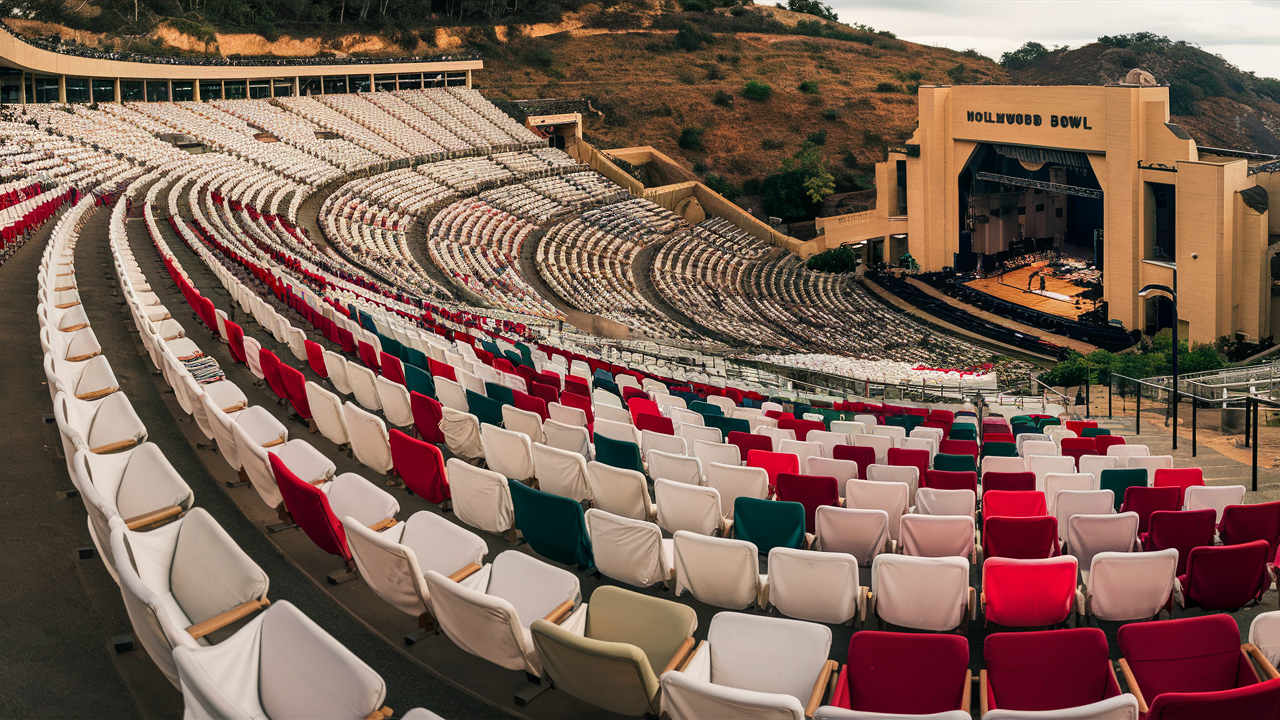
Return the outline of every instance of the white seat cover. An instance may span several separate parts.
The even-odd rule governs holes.
[[[1109,515],[1114,513],[1114,494],[1111,489],[1104,490],[1061,490],[1056,493],[1053,513],[1057,521],[1060,545],[1068,541],[1068,531],[1071,518],[1076,515]]]
[[[700,601],[713,606],[735,609],[744,609],[759,602],[764,579],[758,573],[759,564],[757,547],[753,544],[742,540],[711,537],[679,530],[674,536],[673,549],[676,584],[675,593],[677,597],[687,591]]]
[[[522,410],[511,405],[504,405],[502,407],[503,427],[507,430],[513,431],[527,435],[531,443],[536,444],[542,443],[544,439],[541,416],[535,412]]]
[[[348,363],[348,375],[351,382],[354,396],[357,403],[367,410],[378,410],[382,408],[377,387],[376,376],[372,370],[356,363]]]
[[[1020,443],[1019,453],[1022,457],[1027,458],[1034,456],[1055,456],[1061,454],[1057,444],[1050,440],[1025,440]]]
[[[1185,489],[1184,509],[1189,510],[1212,508],[1216,511],[1217,522],[1221,522],[1222,516],[1226,506],[1242,503],[1246,488],[1242,485],[1232,485],[1228,486],[1191,486]]]
[[[870,565],[875,556],[884,551],[889,538],[889,516],[886,511],[878,509],[841,508],[832,506],[820,506],[815,511],[815,547],[825,552],[845,553],[854,557],[863,565]]]
[[[1083,580],[1088,583],[1087,571],[1083,568],[1091,568],[1092,558],[1097,554],[1103,552],[1133,552],[1136,547],[1139,518],[1135,511],[1117,514],[1077,515],[1072,516],[1068,523],[1067,544],[1066,553],[1076,558]]]
[[[824,458],[833,458],[833,448],[838,445],[848,445],[850,442],[849,436],[843,432],[811,430],[806,437],[806,441],[817,443],[821,448],[821,456]]]
[[[654,480],[654,492],[658,509],[657,522],[660,527],[670,533],[684,530],[709,536],[722,527],[723,518],[719,493],[715,489],[677,481],[658,478]]]
[[[469,412],[469,406],[464,389],[459,384],[444,377],[436,376],[434,380],[437,398],[445,408],[449,408],[461,412]]]
[[[619,405],[601,404],[597,402],[593,405],[593,412],[597,420],[606,420],[629,425],[633,422],[630,413]]]
[[[852,479],[846,482],[846,507],[852,508],[884,510],[888,514],[889,520],[888,529],[890,537],[896,542],[899,536],[900,518],[908,509],[910,487],[901,482],[878,482]]]
[[[910,514],[902,516],[900,529],[902,552],[907,555],[925,557],[954,557],[970,558],[974,552],[975,534],[975,522],[973,518],[957,515],[928,515]]]
[[[450,458],[446,464],[455,513],[459,520],[473,527],[492,533],[501,533],[511,528],[514,522],[514,511],[509,487],[505,478],[496,472],[477,468],[457,458]]]
[[[403,428],[412,426],[414,422],[410,401],[409,392],[405,386],[379,376],[375,378],[375,382],[380,404],[387,421],[396,427]]]
[[[981,472],[984,475],[990,472],[1002,472],[1007,473],[1022,472],[1026,470],[1025,461],[1020,457],[987,456],[982,458],[981,465]]]
[[[650,497],[645,477],[640,472],[618,468],[593,461],[588,464],[588,481],[597,507],[612,513],[639,520],[645,520],[651,518],[653,502]]]
[[[811,475],[836,478],[839,491],[843,494],[846,482],[851,479],[859,479],[859,469],[856,461],[835,459],[822,457],[809,457],[806,465],[802,468],[806,474]]]
[[[342,400],[336,395],[326,390],[314,382],[307,381],[306,390],[309,405],[317,428],[322,435],[337,445],[345,445],[350,442],[350,433],[345,420],[345,416],[342,410]]]
[[[585,411],[579,408],[565,406],[559,403],[548,403],[549,416],[550,420],[567,425],[575,426],[586,428],[588,423]]]
[[[348,401],[342,407],[351,440],[351,446],[356,459],[366,466],[380,473],[386,474],[393,468],[393,462],[389,442],[389,434],[382,419]]]
[[[1098,489],[1098,482],[1095,475],[1083,473],[1050,473],[1045,475],[1045,494],[1047,502],[1047,508],[1050,515],[1055,514],[1056,498],[1057,493],[1062,490],[1079,491],[1090,491]]]
[[[578,453],[541,444],[534,444],[531,448],[536,478],[542,491],[569,498],[579,502],[592,499],[588,475],[586,459]]]
[[[1036,477],[1036,490],[1045,492],[1045,477],[1050,473],[1065,474],[1072,474],[1076,473],[1075,459],[1070,456],[1033,455],[1026,457],[1028,471],[1035,473]]]
[[[679,423],[676,427],[676,435],[686,440],[692,451],[695,441],[703,441],[704,443],[719,444],[723,442],[723,432],[718,428],[686,423]]]
[[[298,718],[365,717],[382,706],[386,691],[384,682],[372,669],[287,601],[277,601],[224,642],[208,647],[175,649],[174,658],[181,680],[186,718]]]
[[[1154,478],[1154,474],[1157,469],[1170,469],[1174,467],[1173,456],[1164,455],[1162,456],[1132,456],[1127,459],[1126,468],[1144,468],[1147,472],[1147,482],[1148,486],[1152,485]]]
[[[829,426],[831,432],[844,434],[852,438],[852,436],[866,432],[866,426],[864,423],[855,421],[832,421]]]
[[[822,447],[819,443],[813,442],[793,440],[783,440],[779,443],[776,442],[777,452],[795,454],[799,460],[798,467],[803,468],[807,459],[811,457],[823,457],[823,452]]]
[[[641,430],[640,447],[643,458],[648,458],[650,451],[659,451],[673,455],[681,456],[687,454],[687,445],[685,440],[681,437],[659,433],[649,430]]]
[[[876,454],[876,463],[884,464],[887,463],[887,454],[888,450],[895,446],[893,438],[876,434],[859,434],[852,436],[853,446],[864,446],[873,448]]]
[[[483,457],[484,453],[480,433],[480,425],[477,417],[467,412],[462,412],[442,404],[442,416],[439,426],[447,448],[455,455],[465,460],[475,460]]]
[[[976,514],[976,494],[970,489],[950,489],[922,488],[917,492],[915,512],[922,515],[945,516],[962,516],[970,518],[974,518]]]
[[[544,443],[550,446],[577,453],[589,461],[592,457],[591,439],[585,425],[568,425],[551,419],[543,422]]]
[[[1248,641],[1256,646],[1273,665],[1280,661],[1280,611],[1271,611],[1256,615],[1250,625]]]
[[[1148,446],[1144,445],[1130,444],[1111,445],[1107,451],[1107,455],[1123,458],[1127,458],[1141,456],[1149,456],[1150,452]]]
[[[711,682],[718,685],[760,692],[790,695],[804,705],[830,652],[831,632],[829,628],[814,623],[736,613],[718,613],[713,619],[708,632],[707,643],[711,651]]]
[[[1177,549],[1170,548],[1152,552],[1100,552],[1092,556],[1087,587],[1089,612],[1101,620],[1126,621],[1148,619],[1158,615],[1172,594],[1179,553]]]
[[[648,464],[649,476],[655,480],[664,479],[695,485],[702,485],[702,464],[697,458],[663,452],[655,449],[647,452],[646,456]]]
[[[714,488],[719,492],[722,509],[728,517],[732,517],[734,506],[738,497],[748,497],[762,499],[768,499],[768,474],[765,469],[715,463],[711,463],[705,466],[707,487]]]
[[[1102,470],[1109,469],[1118,468],[1122,466],[1123,458],[1110,455],[1086,455],[1080,457],[1078,461],[1078,469],[1080,473],[1086,473],[1094,475],[1096,484],[1100,479]]]
[[[358,474],[349,472],[338,475],[329,483],[323,486],[334,516],[338,518],[349,516],[368,527],[392,518],[399,512],[399,505],[393,496],[385,490],[377,486]]]
[[[529,437],[525,434],[497,427],[486,423],[481,423],[481,438],[486,464],[489,469],[507,478],[519,481],[534,477],[535,471],[532,453],[532,445]]]
[[[908,505],[914,505],[920,479],[919,468],[914,466],[896,466],[873,464],[866,468],[866,480],[880,482],[896,482],[904,484],[909,488]]]
[[[349,395],[353,392],[347,371],[347,361],[337,353],[326,350],[324,356],[326,373],[328,378],[338,392],[344,395]],[[246,352],[248,351],[247,342],[250,338],[246,337]]]
[[[594,422],[593,429],[595,434],[615,440],[633,443],[640,446],[640,433],[633,425],[610,420],[597,416]]]
[[[674,576],[673,540],[662,538],[661,529],[654,523],[622,517],[592,507],[585,512],[588,531],[592,541],[594,559],[597,570],[607,577],[639,587],[647,587],[658,582],[665,583]]]
[[[863,595],[859,580],[858,559],[847,553],[776,547],[770,551],[768,559],[769,602],[783,614],[789,617],[821,623],[838,624],[852,621],[860,606]]]
[[[939,632],[950,630],[959,626],[965,615],[969,590],[969,560],[958,557],[917,557],[882,553],[873,563],[871,573],[871,587],[877,614],[885,622],[902,627]]]
[[[1129,693],[1122,694],[1083,706],[1055,710],[1035,711],[992,709],[982,716],[982,720],[1139,720],[1139,709],[1136,696]],[[839,716],[826,716],[834,718]],[[921,716],[932,718],[933,716]]]
[[[700,439],[696,439],[691,442],[692,455],[700,460],[705,468],[711,463],[718,463],[723,465],[736,466],[741,465],[741,456],[739,446],[720,442],[712,442]]]

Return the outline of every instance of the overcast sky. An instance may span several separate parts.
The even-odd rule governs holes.
[[[1067,45],[1076,48],[1101,36],[1147,31],[1195,43],[1208,52],[1217,53],[1239,68],[1264,76],[1280,78],[1280,0],[828,0],[845,23],[862,23],[879,30],[889,30],[901,38],[917,43],[942,46],[957,50],[973,48],[997,61],[1003,52],[1015,49],[1030,39],[1048,46]]]

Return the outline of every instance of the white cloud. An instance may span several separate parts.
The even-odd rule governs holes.
[[[1101,36],[1147,31],[1198,44],[1207,51],[1220,54],[1231,63],[1262,76],[1280,77],[1280,2],[1235,0],[954,0],[942,3],[935,0],[828,0],[844,22],[867,24],[879,30],[888,30],[909,41],[961,50],[972,47],[994,59],[1032,39],[1048,46],[1061,45],[1080,46]]]

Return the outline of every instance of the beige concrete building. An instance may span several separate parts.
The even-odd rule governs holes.
[[[866,243],[871,258],[892,262],[909,251],[925,271],[969,270],[1022,254],[1053,248],[1098,265],[1110,319],[1129,329],[1153,330],[1171,323],[1168,300],[1137,298],[1138,290],[1149,283],[1172,285],[1176,266],[1180,331],[1198,343],[1237,333],[1256,339],[1280,332],[1280,306],[1273,312],[1271,261],[1280,238],[1280,212],[1268,212],[1268,194],[1280,192],[1280,160],[1270,156],[1201,147],[1182,128],[1170,122],[1168,88],[1152,85],[1148,83],[1100,87],[948,86],[919,88],[919,126],[905,147],[890,149],[887,161],[876,165],[877,203],[875,210],[817,220],[820,236],[800,249],[804,256],[841,244]]]
[[[30,44],[0,27],[0,103],[53,102],[96,102],[235,99],[456,86],[471,87],[472,72],[483,67],[481,60],[435,60],[347,64],[337,63],[264,64],[210,65],[135,62],[58,53]]]

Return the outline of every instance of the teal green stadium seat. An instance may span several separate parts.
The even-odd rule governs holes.
[[[413,392],[417,392],[426,396],[437,399],[433,376],[427,371],[411,364],[405,364],[403,367],[407,389]]]
[[[487,423],[501,428],[503,423],[502,408],[502,403],[468,389],[466,394],[469,412],[477,418],[480,423]]]
[[[953,454],[937,454],[934,459],[934,469],[937,470],[957,472],[976,472],[976,462],[974,456],[967,454],[951,455]]]
[[[429,365],[426,354],[420,350],[410,347],[404,347],[405,356],[402,361],[408,365],[412,365],[421,369],[425,370],[429,369]]]
[[[1111,489],[1114,494],[1113,502],[1114,508],[1118,512],[1124,500],[1126,490],[1130,487],[1147,487],[1147,470],[1143,468],[1108,468],[1101,471],[1099,481],[1100,489]]]
[[[378,335],[382,351],[397,358],[403,359],[404,349],[402,344],[398,340],[379,334]]]
[[[688,404],[688,410],[704,415],[723,416],[723,409],[716,405],[710,403],[699,401],[690,401]]]
[[[726,438],[729,432],[736,431],[747,433],[751,433],[751,427],[749,422],[743,418],[731,418],[720,416],[703,414],[704,422],[707,427],[714,427],[720,429]]]
[[[511,388],[498,384],[485,381],[486,394],[488,397],[505,405],[514,405],[514,396]]]
[[[571,499],[531,488],[517,481],[508,479],[514,511],[515,527],[536,553],[554,562],[566,565],[577,565],[580,570],[588,570],[594,566],[592,547],[588,533],[582,505]]]
[[[1061,421],[1057,418],[1040,418],[1037,422],[1038,428],[1042,429],[1049,426],[1060,425]]]
[[[766,500],[742,496],[736,499],[734,505],[734,534],[737,539],[753,542],[761,554],[766,555],[775,547],[792,548],[803,548],[805,543],[805,509],[802,503]]]
[[[1003,442],[987,442],[983,444],[981,453],[983,457],[989,456],[1000,457],[1018,457],[1017,447],[1015,443]]]
[[[1100,436],[1106,436],[1111,435],[1110,429],[1102,428],[1093,428],[1082,428],[1081,437],[1086,438],[1092,438]]]
[[[971,425],[963,424],[961,425],[953,425],[949,435],[949,439],[958,440],[962,440],[977,441],[977,434],[976,429]]]
[[[639,446],[632,442],[616,440],[596,433],[594,437],[596,460],[604,464],[623,469],[636,471],[644,474],[645,470],[643,465]]]

